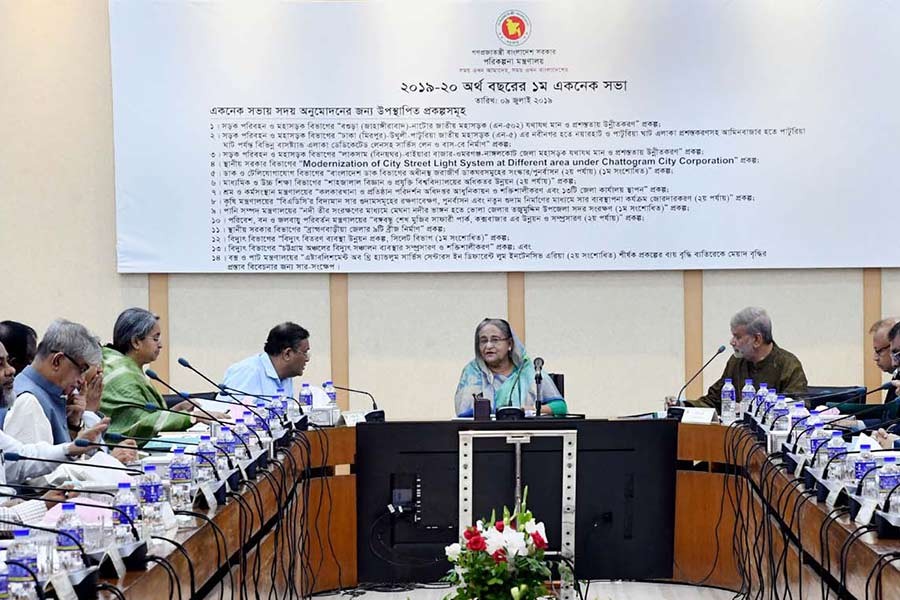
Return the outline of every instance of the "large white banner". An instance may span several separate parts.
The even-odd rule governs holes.
[[[115,140],[118,264],[120,272],[351,272],[757,268],[899,266],[898,254],[886,250],[900,179],[900,93],[900,3],[835,0],[605,0],[522,2],[385,1],[381,2],[206,2],[110,0],[110,18]]]

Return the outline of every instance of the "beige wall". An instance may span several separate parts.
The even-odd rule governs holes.
[[[318,384],[333,371],[349,370],[349,385],[372,391],[393,418],[445,418],[451,414],[453,394],[460,369],[471,358],[473,326],[484,316],[509,314],[524,305],[526,341],[532,354],[545,357],[549,370],[565,372],[571,410],[597,416],[657,409],[661,397],[675,392],[695,362],[684,356],[709,353],[728,340],[728,319],[734,311],[752,302],[771,309],[777,341],[801,356],[812,384],[861,384],[864,366],[870,359],[866,313],[883,304],[886,313],[900,314],[900,270],[883,271],[876,291],[864,287],[862,270],[748,271],[712,271],[702,274],[702,334],[685,325],[685,311],[701,310],[700,298],[686,306],[681,272],[591,273],[535,273],[526,275],[524,294],[509,294],[505,274],[350,275],[346,294],[330,295],[329,276],[181,275],[168,277],[168,294],[153,302],[168,309],[170,364],[154,366],[162,372],[168,369],[175,384],[193,390],[205,389],[201,381],[174,364],[182,354],[218,379],[228,364],[260,349],[267,329],[276,322],[292,318],[312,330],[313,357],[307,379]],[[115,203],[107,3],[103,0],[37,1],[0,1],[0,254],[5,260],[0,317],[23,320],[42,330],[52,318],[63,315],[84,322],[108,341],[116,314],[128,305],[149,306],[148,277],[115,273]],[[331,315],[346,310],[348,333],[331,340]],[[707,385],[721,370],[721,359],[704,379]],[[147,235],[165,243],[166,231],[146,231]],[[364,408],[364,399],[351,396],[350,407]]]

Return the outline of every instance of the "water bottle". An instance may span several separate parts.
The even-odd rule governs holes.
[[[284,432],[284,427],[277,408],[275,406],[277,403],[280,407],[280,402],[274,402],[269,405],[268,410],[269,425],[271,436],[276,439],[281,438]]]
[[[812,457],[815,458],[821,446],[827,443],[829,439],[829,434],[825,429],[824,423],[816,423],[812,432],[809,436],[809,452]]]
[[[229,472],[229,464],[235,455],[235,450],[236,442],[230,427],[224,425],[219,428],[219,432],[216,438],[217,453],[216,460],[216,464],[217,470],[221,473]]]
[[[746,379],[744,387],[742,388],[741,397],[741,401],[738,407],[736,416],[739,420],[743,419],[743,415],[752,410],[753,403],[756,396],[756,390],[753,384],[753,379]]]
[[[271,431],[271,417],[266,407],[266,403],[259,399],[256,403],[255,411],[257,414],[256,419],[258,424],[257,431],[260,435],[269,435]]]
[[[784,395],[779,395],[777,398],[776,403],[770,412],[771,416],[772,431],[786,432],[790,430],[791,425],[790,416],[790,410]]]
[[[7,560],[21,563],[31,569],[32,573],[37,574],[37,548],[30,536],[29,530],[25,529],[14,530],[14,539],[7,551]],[[31,574],[23,567],[16,565],[8,565],[9,596],[11,600],[31,600],[37,598],[34,581]]]
[[[768,389],[766,398],[763,404],[762,418],[764,423],[771,423],[772,415],[772,410],[777,402],[778,394],[775,388]]]
[[[299,400],[303,406],[303,410],[307,413],[309,413],[309,411],[312,407],[312,399],[313,395],[309,384],[307,383],[303,383],[301,389]]]
[[[250,434],[243,418],[236,418],[232,432],[235,439],[234,455],[237,460],[240,461],[249,459],[248,451]]]
[[[841,480],[845,479],[846,475],[845,463],[846,459],[846,444],[843,438],[843,432],[834,430],[831,434],[831,438],[827,443],[826,453],[831,464],[829,468],[830,478],[836,480]]]
[[[762,408],[768,395],[768,388],[767,383],[761,382],[759,388],[756,393],[755,403],[754,410],[754,415],[761,416]]]
[[[62,570],[70,572],[82,569],[84,565],[78,544],[84,545],[84,530],[82,522],[76,511],[76,506],[72,503],[63,503],[62,508],[62,513],[55,527],[61,532],[57,534],[57,555],[59,566]]]
[[[336,425],[339,423],[341,416],[341,412],[337,402],[337,393],[332,381],[330,380],[323,383],[323,388],[329,399],[328,407],[330,408],[331,412],[330,421],[331,425]],[[526,407],[526,413],[528,412]]]
[[[732,379],[726,377],[721,393],[721,404],[720,415],[722,424],[728,425],[735,421],[736,413],[736,391],[732,383]]]
[[[197,447],[197,454],[195,464],[195,471],[198,485],[215,480],[216,476],[215,468],[216,460],[216,450],[212,443],[209,435],[201,435],[200,442]]]
[[[113,511],[114,536],[117,544],[122,544],[133,541],[132,530],[132,526],[136,524],[139,517],[139,504],[138,499],[132,491],[130,482],[120,482],[112,505],[118,510]]]
[[[888,495],[891,491],[900,481],[900,468],[896,465],[896,456],[885,456],[883,466],[877,471],[877,475],[879,495],[879,502],[883,505]],[[892,506],[900,500],[896,492],[891,496]]]
[[[7,566],[5,562],[0,562],[0,599],[4,600],[8,600],[9,596],[9,590],[8,573]]]
[[[870,470],[876,466],[876,461],[874,456],[871,451],[871,444],[860,444],[860,452],[853,463],[853,479],[858,483]],[[862,493],[863,497],[877,498],[877,491],[875,479],[871,474],[863,480],[863,486]]]
[[[174,511],[185,510],[190,510],[192,507],[192,489],[194,474],[193,462],[189,456],[185,455],[185,447],[176,447],[174,450],[174,455],[169,465],[169,469],[168,473],[170,482],[170,503]]]
[[[297,401],[295,401],[291,396],[286,396],[286,406],[285,413],[289,423],[294,423],[300,420],[301,416],[300,407]]]
[[[810,415],[809,411],[806,409],[805,404],[801,401],[793,402],[790,412],[790,419],[791,427],[794,428],[795,426],[802,425],[806,423]]]
[[[279,417],[285,416],[286,412],[286,398],[285,389],[279,386],[276,394],[273,398],[269,408],[271,412]]]
[[[163,530],[162,505],[164,498],[163,487],[161,479],[157,473],[156,465],[149,464],[144,466],[144,474],[138,482],[138,490],[141,503],[142,522],[145,529],[152,534],[158,534]]]

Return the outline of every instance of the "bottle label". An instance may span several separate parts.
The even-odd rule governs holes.
[[[777,408],[772,410],[772,414],[777,418],[778,417],[786,416],[790,413],[788,408]]]
[[[75,528],[61,528],[59,533],[57,535],[57,550],[62,551],[78,551],[80,547],[74,542],[76,541],[83,546],[84,540],[84,530],[80,527]],[[64,533],[69,535],[63,535]]]
[[[0,573],[0,600],[5,600],[9,598],[8,579],[8,573]]]
[[[163,485],[159,482],[146,482],[139,485],[140,496],[143,503],[157,503],[163,501]]]
[[[810,451],[814,456],[818,452],[820,447],[827,442],[827,438],[822,437],[816,438],[818,437],[814,437],[810,439]]]
[[[28,582],[33,582],[32,577],[26,569],[18,565],[8,564],[8,581],[17,583]],[[9,557],[10,560],[14,560],[25,565],[31,569],[33,573],[37,574],[37,560],[36,556],[30,556],[24,557],[21,556],[17,557]]]
[[[829,445],[826,451],[829,459],[833,458],[838,455],[846,453],[846,448],[844,445],[836,446],[831,446]]]
[[[221,450],[219,454],[233,455],[235,451],[235,447],[236,443],[234,439],[229,440],[219,440],[217,444]]]
[[[236,445],[238,440],[244,445],[247,444],[249,437],[249,431],[234,430],[233,434],[236,439]]]
[[[174,484],[183,483],[190,483],[193,478],[193,470],[191,464],[172,464],[169,468],[169,476],[170,482]]]
[[[854,478],[859,481],[866,473],[876,465],[876,462],[873,460],[857,460],[854,464]]]
[[[888,474],[883,474],[878,477],[879,487],[880,491],[887,494],[892,489],[900,482],[900,474],[896,473],[890,473]]]
[[[121,504],[115,506],[118,510],[113,512],[113,522],[118,525],[131,525],[138,517],[138,506],[135,504]],[[125,518],[127,514],[128,519]]]

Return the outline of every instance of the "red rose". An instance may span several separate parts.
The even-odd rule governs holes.
[[[492,556],[495,562],[496,563],[507,562],[507,557],[504,549],[500,548],[493,553]]]
[[[538,549],[547,549],[547,544],[539,532],[536,531],[531,534],[531,537],[535,547]]]
[[[503,532],[505,526],[504,521],[500,520],[495,523],[495,529],[499,532]]]
[[[480,534],[477,529],[473,527],[470,527],[465,530],[463,535],[466,540],[470,540],[473,537],[480,535]]]
[[[479,534],[470,538],[467,543],[467,549],[474,551],[482,551],[486,550],[486,543],[483,537]]]

